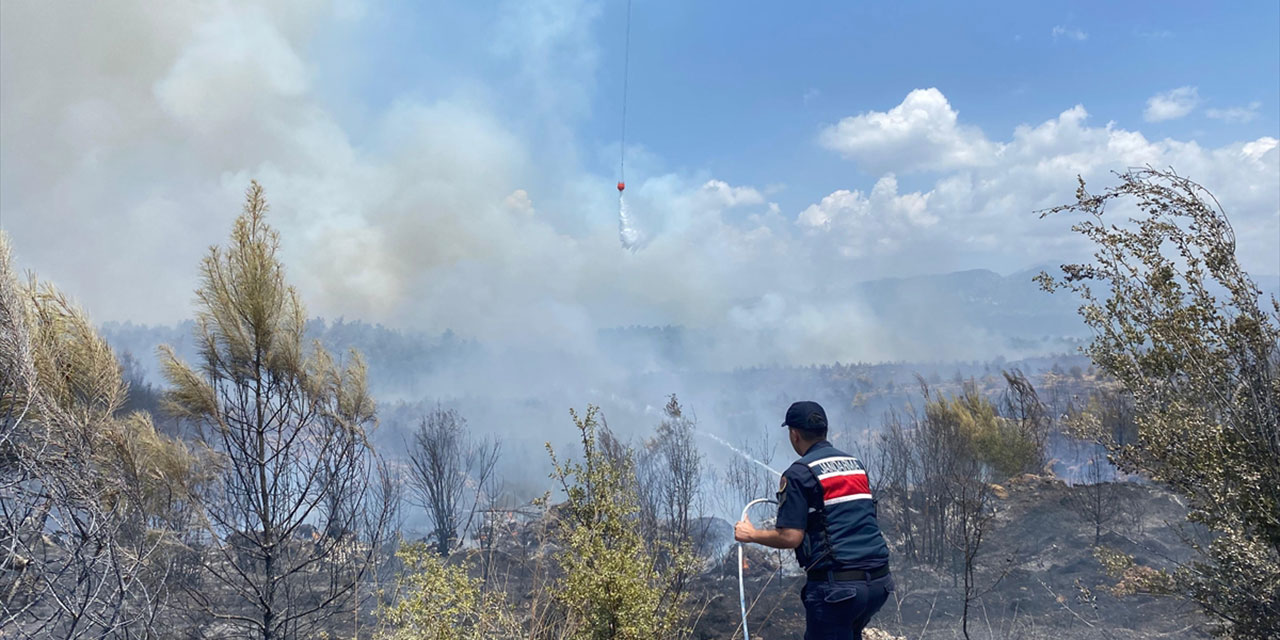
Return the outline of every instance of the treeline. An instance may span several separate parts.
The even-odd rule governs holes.
[[[307,342],[318,341],[333,350],[357,350],[371,366],[367,374],[370,388],[379,396],[412,394],[422,387],[426,378],[432,374],[451,369],[466,359],[475,359],[482,352],[479,345],[450,331],[435,335],[402,330],[358,320],[311,318],[305,322],[304,336]],[[163,379],[163,372],[153,365],[150,356],[160,344],[170,345],[181,357],[195,357],[199,346],[193,343],[196,327],[195,321],[186,321],[170,326],[150,326],[116,322],[104,322],[100,332],[127,363],[131,379],[142,384],[153,384]]]

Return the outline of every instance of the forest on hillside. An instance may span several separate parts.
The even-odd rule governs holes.
[[[1239,268],[1227,216],[1204,189],[1173,172],[1132,170],[1099,195],[1080,187],[1076,202],[1044,212],[1077,219],[1076,230],[1095,243],[1094,261],[1039,275],[1039,286],[1076,304],[1091,335],[1076,358],[920,366],[869,363],[739,369],[707,375],[692,393],[677,395],[660,367],[623,378],[583,381],[582,396],[616,398],[628,428],[618,428],[611,404],[509,393],[502,416],[560,425],[541,444],[474,427],[483,401],[424,402],[420,382],[404,387],[377,367],[427,367],[443,378],[485,349],[456,335],[405,338],[344,323],[316,324],[287,280],[261,185],[252,183],[227,242],[204,257],[194,320],[177,328],[155,371],[111,347],[130,327],[99,328],[52,284],[15,274],[8,238],[0,241],[0,636],[27,638],[298,638],[620,640],[742,637],[732,593],[737,566],[727,514],[777,489],[767,466],[786,466],[759,417],[804,389],[854,416],[830,437],[866,463],[899,589],[872,626],[908,638],[1277,637],[1280,624],[1280,305]],[[753,638],[797,633],[796,567],[782,553],[747,553]],[[658,407],[629,407],[617,389],[639,383]],[[1142,214],[1116,225],[1105,209],[1117,201],[1135,205]],[[678,353],[684,337],[670,329],[656,338]],[[725,444],[709,441],[717,432],[741,434]],[[390,423],[398,437],[378,435]]]

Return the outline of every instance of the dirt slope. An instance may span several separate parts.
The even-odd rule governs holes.
[[[990,591],[971,605],[970,632],[972,638],[1045,638],[1064,639],[1121,638],[1209,638],[1206,620],[1193,605],[1175,599],[1145,595],[1115,597],[1106,588],[1116,581],[1106,576],[1093,554],[1094,529],[1072,506],[1071,498],[1085,489],[1067,486],[1053,478],[1026,476],[1001,487],[996,526],[980,556],[979,589]],[[962,589],[947,569],[896,567],[897,592],[872,623],[880,631],[908,638],[961,638]],[[1171,493],[1131,482],[1113,486],[1125,508],[1101,536],[1101,544],[1132,554],[1141,562],[1160,567],[1188,556],[1179,534],[1186,510]],[[802,580],[792,562],[777,563],[778,555],[755,548],[748,554],[748,600],[754,602],[750,617],[752,639],[771,640],[803,636],[803,611],[798,595]],[[696,592],[711,599],[697,626],[697,637],[703,640],[741,638],[736,575],[736,552],[731,550],[724,560],[695,583]]]

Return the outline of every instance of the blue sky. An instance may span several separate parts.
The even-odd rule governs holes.
[[[1172,136],[1217,145],[1249,135],[1276,135],[1280,86],[1279,11],[1277,3],[1253,3],[1249,9],[1222,11],[1209,4],[1097,3],[1071,10],[1069,3],[935,3],[931,4],[838,2],[794,4],[763,3],[746,9],[739,3],[640,3],[635,13],[635,90],[632,111],[635,137],[685,166],[708,167],[731,182],[762,183],[779,180],[799,191],[829,191],[850,185],[850,170],[812,143],[819,128],[850,114],[891,108],[913,88],[938,87],[967,121],[1001,140],[1018,124],[1042,122],[1079,103],[1098,119],[1141,130],[1150,137]],[[1186,85],[1196,86],[1207,103],[1221,108],[1263,102],[1258,118],[1244,126],[1206,119],[1202,110],[1185,118],[1147,125],[1141,116],[1148,96]],[[608,80],[587,131],[600,140],[612,134],[608,117],[601,119],[616,92]],[[1053,33],[1055,27],[1087,34],[1085,41]],[[609,46],[605,57],[615,59],[618,53]]]
[[[1280,3],[1242,2],[1225,7],[1204,3],[897,3],[817,2],[804,4],[648,1],[632,2],[632,55],[629,129],[632,142],[661,157],[665,167],[710,172],[732,183],[787,185],[778,201],[801,207],[813,191],[830,191],[873,179],[814,143],[821,128],[857,112],[889,109],[914,88],[937,87],[966,121],[1001,140],[1020,124],[1037,124],[1082,103],[1097,123],[1140,130],[1150,138],[1174,137],[1214,147],[1247,137],[1275,135],[1280,127]],[[447,96],[482,76],[494,92],[526,93],[507,58],[494,55],[490,39],[503,28],[505,7],[462,8],[408,2],[371,21],[371,30],[343,43],[365,63],[349,86],[370,111],[408,94],[429,98]],[[589,106],[572,121],[588,170],[609,173],[612,155],[592,150],[617,144],[621,107],[625,1],[590,5],[582,34],[595,59],[584,88]],[[1186,117],[1147,123],[1142,114],[1151,95],[1186,86],[1198,88],[1198,108]],[[1205,115],[1208,109],[1245,108],[1258,102],[1249,122],[1228,122]],[[521,120],[522,99],[507,104],[511,120]]]
[[[355,317],[433,331],[451,328],[476,337],[548,342],[619,324],[677,324],[753,335],[771,331],[798,344],[797,360],[853,358],[846,336],[877,325],[860,303],[835,294],[860,279],[983,268],[1004,272],[1084,257],[1089,249],[1061,220],[1039,221],[1033,211],[1070,200],[1078,173],[1101,189],[1113,171],[1136,165],[1170,166],[1203,183],[1224,203],[1240,236],[1239,257],[1255,273],[1280,273],[1280,7],[1279,3],[742,3],[633,0],[628,134],[628,204],[642,240],[634,252],[620,248],[616,193],[625,1],[529,0],[485,3],[327,0],[270,3],[124,0],[109,5],[15,0],[0,5],[0,219],[21,262],[67,289],[100,319],[168,322],[189,317],[199,255],[225,237],[250,178],[264,182],[291,275],[315,315]]]

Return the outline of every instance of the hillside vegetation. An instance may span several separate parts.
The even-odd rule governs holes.
[[[771,462],[771,443],[744,437],[733,443],[743,455],[717,466],[704,454],[696,412],[669,394],[648,432],[615,433],[598,407],[557,409],[575,446],[513,451],[496,434],[476,433],[453,407],[400,404],[393,411],[414,416],[406,438],[379,441],[379,416],[365,359],[357,350],[335,353],[309,337],[304,303],[287,281],[263,190],[255,181],[227,243],[203,259],[190,349],[163,351],[163,387],[128,389],[134,363],[121,361],[81,311],[51,285],[16,277],[6,237],[0,246],[0,636],[27,638],[304,638],[618,640],[740,637],[727,515],[774,490],[776,479],[749,457]],[[873,624],[906,638],[1280,637],[1280,305],[1238,268],[1228,219],[1204,189],[1170,172],[1143,170],[1120,175],[1118,185],[1094,196],[1080,183],[1076,202],[1044,214],[1082,216],[1076,229],[1097,245],[1094,261],[1038,278],[1045,290],[1072,292],[1093,335],[1084,365],[1031,376],[1013,366],[944,380],[933,374],[869,381],[870,366],[837,365],[806,370],[831,398],[861,414],[871,429],[836,429],[831,437],[868,466],[899,589]],[[802,624],[797,570],[785,555],[753,548],[747,555],[753,638],[796,637]],[[551,476],[535,487],[504,484],[501,459],[545,459]],[[1135,205],[1141,216],[1118,222],[1105,209],[1116,200]],[[768,389],[777,370],[734,372]],[[444,340],[439,348],[463,359],[474,345]],[[426,535],[411,540],[409,519],[425,522]]]

